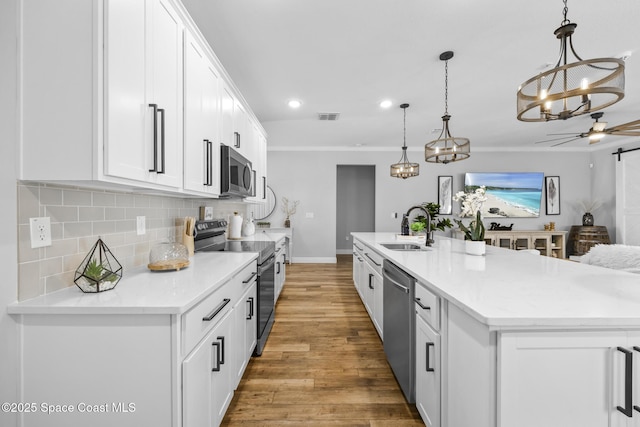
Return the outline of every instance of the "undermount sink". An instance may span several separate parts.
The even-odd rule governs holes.
[[[381,243],[381,246],[391,250],[400,251],[415,251],[430,250],[430,248],[420,245],[412,243]]]

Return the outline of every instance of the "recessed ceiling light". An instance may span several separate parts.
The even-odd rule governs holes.
[[[288,106],[291,108],[297,109],[298,108],[302,105],[301,101],[297,100],[291,100],[288,102]]]
[[[390,100],[384,100],[379,104],[381,108],[388,108],[392,106],[392,101]]]

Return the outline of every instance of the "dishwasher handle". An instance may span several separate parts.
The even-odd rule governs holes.
[[[384,280],[387,281],[404,292],[408,294],[410,293],[410,288],[405,286],[392,278],[392,277],[387,274],[385,269],[384,273],[383,271],[384,276]]]

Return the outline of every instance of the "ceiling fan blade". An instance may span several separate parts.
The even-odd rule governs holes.
[[[610,134],[613,136],[640,136],[640,130],[636,131],[631,130],[627,131],[612,131],[614,132],[607,131],[604,133]]]
[[[582,138],[582,136],[578,136],[578,137],[570,139],[566,141],[551,145],[553,147],[565,144],[569,142],[571,142]]]
[[[575,139],[577,139],[583,137],[579,135],[575,135],[575,133],[569,135],[574,135],[572,136],[565,136],[563,137],[550,139],[533,142],[535,144],[558,141],[563,140],[568,138]]]
[[[555,133],[547,134],[548,136],[563,135],[576,135],[575,132],[568,132],[566,133]]]
[[[623,131],[640,131],[640,120],[636,120],[628,123],[626,123],[612,127],[608,129],[606,129],[605,133],[617,133]]]

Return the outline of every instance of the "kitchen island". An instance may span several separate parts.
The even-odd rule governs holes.
[[[398,266],[418,280],[418,287],[436,295],[435,312],[439,312],[439,348],[437,352],[427,344],[427,352],[440,361],[439,384],[435,388],[440,398],[438,426],[501,426],[640,426],[640,413],[631,407],[640,405],[640,377],[630,368],[640,355],[640,276],[628,273],[489,246],[485,256],[466,255],[464,251],[464,241],[438,237],[433,247],[420,251],[398,251],[385,248],[381,243],[398,242],[394,233],[353,233],[354,245],[361,245]],[[417,373],[425,362],[417,359]]]

